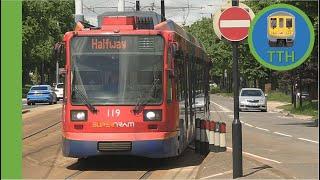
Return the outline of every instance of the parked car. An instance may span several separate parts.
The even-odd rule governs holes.
[[[58,101],[61,99],[63,99],[64,85],[64,83],[59,83],[55,85],[54,90],[57,96]]]
[[[201,94],[196,95],[195,100],[195,102],[192,106],[192,108],[199,109],[201,111],[203,111],[205,107],[205,96],[202,92]]]
[[[303,95],[301,97],[303,97],[301,98],[306,100],[310,99],[310,96],[308,92],[304,91],[301,93]],[[300,93],[299,91],[297,94],[297,98],[300,98]]]
[[[260,110],[264,112],[267,112],[267,100],[266,96],[261,89],[255,88],[242,88],[239,95],[239,109],[240,111],[247,110]]]
[[[56,104],[57,102],[57,96],[55,92],[53,90],[50,85],[36,85],[31,87],[27,95],[27,104],[30,105],[35,105],[35,103],[43,103]]]

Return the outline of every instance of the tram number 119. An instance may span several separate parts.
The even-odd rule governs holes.
[[[120,109],[107,109],[107,117],[111,118],[110,117],[112,118],[121,116],[120,115]]]

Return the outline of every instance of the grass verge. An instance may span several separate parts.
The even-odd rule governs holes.
[[[291,96],[281,92],[271,91],[272,92],[268,93],[268,100],[272,101],[287,102],[291,102]]]
[[[299,103],[297,103],[297,108],[294,108],[292,104],[280,106],[277,108],[283,109],[287,111],[288,111],[293,114],[304,115],[313,116],[313,118],[317,118],[319,113],[318,106],[318,102],[314,102],[306,101],[304,103],[303,101],[302,107],[299,107]]]

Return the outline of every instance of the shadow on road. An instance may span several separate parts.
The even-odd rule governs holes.
[[[263,166],[252,168],[253,171],[249,173],[243,175],[243,177],[246,177],[258,172],[263,170],[266,169],[272,168],[272,167],[267,165],[263,165]]]
[[[278,124],[279,125],[296,125],[308,127],[318,127],[319,123],[318,125],[318,120],[311,120],[313,121],[302,122],[292,123]]]
[[[182,155],[176,158],[155,159],[139,157],[131,156],[103,156],[91,157],[84,159],[80,159],[75,163],[67,167],[67,168],[71,170],[92,171],[141,171],[162,170],[166,170],[174,168],[179,168],[189,166],[196,166],[200,165],[206,156],[202,156],[195,153],[192,149],[187,149]]]

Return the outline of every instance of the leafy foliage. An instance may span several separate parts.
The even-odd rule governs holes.
[[[71,30],[74,26],[74,0],[62,1],[46,0],[36,1],[31,0],[22,2],[22,44],[23,50],[22,54],[23,58],[23,85],[31,82],[31,77],[28,76],[30,72],[35,72],[36,69],[40,70],[41,79],[43,83],[50,83],[54,77],[56,59],[53,58],[52,49],[55,43],[62,40],[63,34],[67,31]],[[45,74],[48,78],[45,82]],[[64,61],[59,63],[63,65]]]
[[[297,83],[299,78],[301,77],[304,84],[299,86],[304,86],[309,90],[317,86],[318,62],[318,44],[315,42],[314,48],[311,55],[303,65],[291,71],[277,72],[266,68],[259,64],[254,58],[251,53],[247,42],[245,41],[239,45],[239,63],[240,73],[242,81],[241,85],[249,87],[256,86],[263,88],[265,83],[271,83],[273,90],[278,89],[287,93],[292,88],[290,88],[293,83]],[[212,19],[204,18],[189,26],[187,29],[191,34],[198,38],[201,43],[203,44],[212,60],[214,65],[210,72],[213,80],[219,84],[223,81],[224,71],[226,68],[229,78],[232,74],[232,52],[231,43],[218,39],[214,32]],[[314,1],[313,2],[283,1],[283,2],[297,7],[306,13],[309,17],[314,26],[316,41],[318,38],[318,2]],[[247,5],[257,14],[259,11],[268,6],[277,3],[282,3],[282,0],[272,0],[268,1],[251,1],[243,2]],[[260,82],[257,85],[256,82]]]

